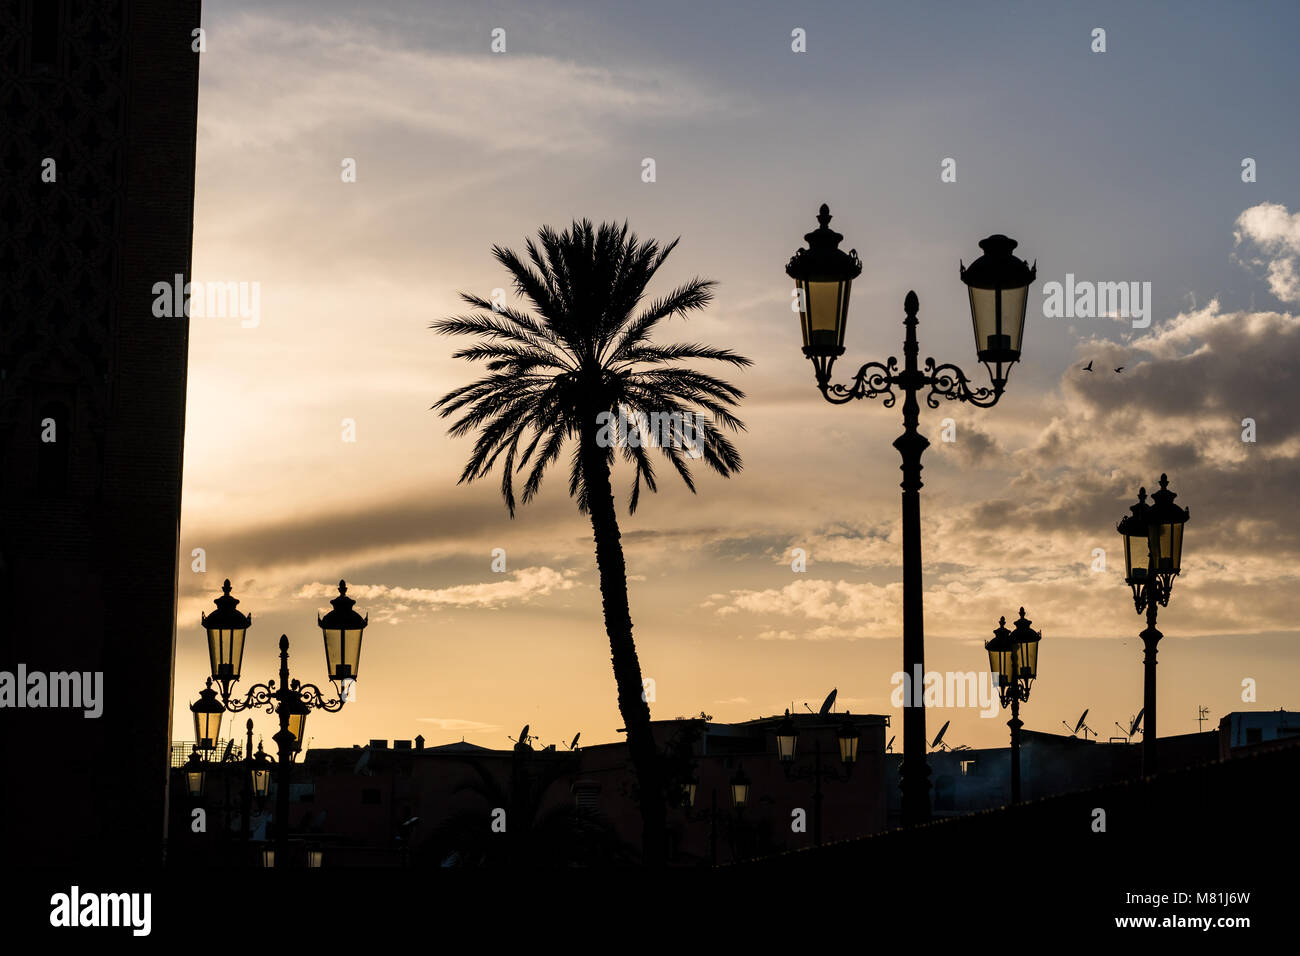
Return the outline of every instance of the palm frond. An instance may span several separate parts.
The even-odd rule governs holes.
[[[455,358],[479,363],[488,374],[441,397],[433,407],[448,418],[452,436],[477,435],[459,481],[474,482],[501,466],[500,492],[512,517],[516,509],[516,475],[523,477],[522,504],[535,499],[548,469],[558,461],[569,438],[575,439],[570,460],[568,490],[582,512],[588,511],[588,486],[583,449],[596,439],[597,411],[656,417],[657,435],[636,434],[636,441],[608,442],[596,459],[607,470],[619,456],[633,468],[629,510],[636,511],[642,490],[658,491],[654,452],[664,455],[689,489],[696,490],[690,463],[702,459],[706,467],[727,477],[741,468],[740,454],[721,430],[741,431],[745,425],[733,412],[745,392],[721,378],[680,363],[715,361],[744,369],[751,360],[731,350],[695,342],[655,345],[650,337],[660,322],[704,309],[713,299],[714,282],[696,277],[645,303],[646,288],[678,243],[639,238],[626,223],[595,225],[581,218],[561,232],[546,225],[525,241],[523,256],[499,245],[491,250],[531,309],[506,307],[466,292],[460,298],[479,312],[445,318],[430,326],[441,334],[476,337],[480,341],[452,353]]]

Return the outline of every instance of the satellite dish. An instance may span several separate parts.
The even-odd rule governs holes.
[[[823,716],[829,714],[837,696],[837,688],[833,688],[823,703],[818,713]]]
[[[580,732],[575,735],[572,741],[569,745],[568,749],[571,751],[576,750],[578,741],[580,737]]]
[[[932,748],[937,748],[940,744],[949,726],[951,721],[947,721],[938,732],[931,745]]]
[[[1137,733],[1141,724],[1144,714],[1144,708],[1139,710],[1131,725],[1129,732],[1130,737]]]
[[[1088,726],[1085,721],[1090,710],[1085,709],[1071,731],[1071,735],[1076,737],[1081,730],[1083,732],[1085,741],[1089,739],[1089,734],[1096,736],[1097,732]],[[1070,725],[1066,722],[1062,721],[1063,726],[1070,730]]]
[[[233,746],[233,738],[228,740],[223,754],[222,761],[223,762],[229,761],[231,757]]]
[[[892,752],[892,748],[897,735],[891,737],[886,748],[886,752]]]
[[[371,754],[369,747],[363,750],[361,757],[358,760],[353,771],[354,775],[360,774],[367,766],[370,760]]]
[[[518,739],[518,743],[527,743],[530,739],[529,734],[530,726],[529,724],[525,724],[519,734]]]

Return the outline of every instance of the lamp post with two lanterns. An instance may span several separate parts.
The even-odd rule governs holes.
[[[918,364],[917,317],[920,302],[912,290],[905,297],[903,364],[895,357],[862,365],[848,386],[830,383],[832,364],[843,352],[851,283],[863,270],[855,250],[847,254],[838,248],[843,236],[829,228],[830,212],[824,203],[818,213],[819,228],[805,235],[808,247],[795,253],[785,270],[796,282],[804,353],[813,363],[817,386],[826,400],[834,404],[883,396],[883,405],[892,408],[902,391],[904,432],[893,443],[902,456],[903,612],[904,673],[913,684],[924,675],[924,640],[920,517],[921,457],[930,442],[919,433],[919,393],[925,390],[928,407],[937,408],[941,399],[961,401],[979,407],[992,407],[1003,394],[1011,368],[1019,359],[1029,287],[1037,270],[1012,254],[1017,242],[1003,235],[992,235],[978,243],[984,253],[959,273],[968,290],[978,359],[990,374],[991,386],[973,387],[960,367],[927,359],[923,368]],[[904,706],[904,757],[900,773],[903,825],[912,826],[929,820],[930,804],[924,705],[920,688],[913,687]]]
[[[846,714],[837,729],[836,734],[843,773],[833,765],[822,765],[820,738],[814,741],[814,762],[812,768],[796,767],[797,748],[799,732],[788,709],[783,720],[777,727],[775,732],[779,760],[786,780],[811,780],[814,785],[813,803],[814,845],[822,845],[823,794],[822,787],[823,780],[846,782],[850,779],[856,758],[860,736],[857,727]]]
[[[1176,493],[1168,490],[1168,476],[1161,473],[1160,488],[1152,497],[1152,503],[1148,505],[1145,487],[1139,489],[1138,500],[1116,526],[1123,539],[1126,570],[1125,583],[1131,587],[1136,612],[1146,614],[1146,628],[1140,633],[1144,647],[1144,690],[1143,773],[1149,775],[1157,770],[1157,743],[1156,670],[1157,645],[1163,635],[1156,627],[1158,606],[1168,606],[1174,578],[1179,574],[1184,525],[1189,520],[1189,511],[1175,504]]]
[[[1028,701],[1033,681],[1037,675],[1038,649],[1042,636],[1041,631],[1034,631],[1022,607],[1012,629],[1006,629],[1006,618],[1002,617],[992,639],[984,644],[989,657],[991,674],[997,675],[1001,707],[1006,708],[1010,703],[1012,716],[1008,723],[1011,733],[1011,803],[1018,804],[1021,798],[1021,768],[1020,755],[1022,722],[1019,718],[1019,704]]]
[[[211,672],[199,701],[190,707],[195,712],[196,738],[201,742],[217,740],[222,712],[237,713],[254,707],[278,714],[280,729],[272,738],[278,747],[274,848],[267,848],[275,866],[288,866],[288,827],[291,768],[294,754],[301,749],[307,715],[314,709],[337,713],[349,698],[357,675],[363,632],[369,621],[354,610],[355,601],[346,595],[346,582],[339,581],[339,596],[330,601],[333,609],[317,621],[323,635],[329,677],[338,691],[338,698],[326,698],[315,684],[303,684],[289,675],[289,640],[285,634],[279,640],[280,659],[279,678],[253,685],[242,699],[231,696],[232,686],[239,680],[247,631],[252,617],[237,610],[238,600],[231,596],[230,580],[224,582],[222,596],[215,599],[217,610],[201,619],[208,636]],[[261,762],[250,768],[252,786],[263,795],[270,781],[270,765]],[[220,688],[220,694],[211,688],[214,679]]]
[[[749,801],[752,782],[741,764],[727,782],[731,800],[731,805],[736,811],[738,820]],[[718,859],[719,814],[717,796],[717,786],[712,786],[710,793],[710,806],[707,812],[707,818],[710,823],[710,854],[712,865],[717,866]],[[691,779],[684,784],[682,796],[686,817],[699,820],[704,814],[694,808],[699,786],[698,779]]]

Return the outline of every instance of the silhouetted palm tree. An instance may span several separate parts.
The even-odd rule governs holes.
[[[656,446],[694,492],[688,460],[698,458],[724,477],[741,469],[741,457],[717,424],[734,431],[745,426],[729,411],[745,394],[729,383],[681,363],[708,359],[746,367],[751,360],[730,351],[697,344],[654,345],[649,335],[661,321],[704,308],[711,299],[713,282],[695,278],[643,307],[640,302],[651,279],[678,242],[640,241],[627,227],[582,221],[559,234],[547,226],[526,242],[527,262],[508,249],[493,246],[494,257],[510,271],[516,291],[531,303],[532,314],[462,292],[461,298],[479,311],[433,323],[439,333],[480,337],[481,341],[456,353],[454,357],[483,362],[489,375],[445,395],[435,405],[444,417],[460,413],[449,432],[456,437],[477,430],[479,438],[459,480],[464,483],[486,476],[502,458],[501,492],[513,518],[515,512],[514,475],[530,468],[521,496],[525,505],[536,496],[547,467],[558,459],[567,440],[576,441],[570,464],[569,492],[592,523],[604,614],[620,708],[637,777],[643,821],[643,859],[650,865],[663,861],[665,810],[663,775],[652,734],[629,610],[625,566],[611,484],[615,446],[635,468],[628,512],[636,511],[642,484],[655,492],[656,476],[648,450]],[[660,442],[651,443],[646,420],[658,415]],[[632,423],[625,429],[611,428],[621,415]]]

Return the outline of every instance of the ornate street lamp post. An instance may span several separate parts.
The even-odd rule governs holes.
[[[278,756],[274,851],[270,856],[276,866],[288,866],[289,795],[293,754],[301,749],[307,716],[314,708],[333,713],[341,710],[357,677],[362,632],[369,621],[353,611],[354,601],[346,596],[346,582],[339,581],[339,596],[331,601],[333,610],[317,621],[323,633],[329,675],[339,692],[338,698],[326,699],[315,684],[303,684],[289,675],[288,636],[281,635],[279,679],[253,685],[242,700],[231,697],[231,686],[239,680],[245,634],[252,620],[235,609],[239,601],[230,596],[230,581],[224,581],[222,597],[215,599],[218,610],[201,620],[208,634],[213,679],[221,685],[221,702],[232,714],[254,707],[279,715],[280,730],[271,738],[278,746]],[[265,768],[250,766],[251,783],[260,792],[266,781],[258,776]]]
[[[814,762],[812,767],[796,767],[797,746],[799,733],[794,721],[787,709],[784,719],[775,730],[779,759],[785,778],[789,781],[802,780],[811,781],[814,786],[813,802],[814,846],[822,845],[823,794],[822,785],[823,779],[843,783],[849,781],[855,763],[859,739],[859,732],[849,716],[845,715],[836,732],[837,741],[843,773],[832,764],[822,765],[820,739],[814,739]]]
[[[818,214],[819,228],[805,235],[809,248],[798,250],[785,269],[798,285],[803,352],[813,363],[817,385],[826,400],[834,404],[882,396],[885,407],[892,407],[902,391],[904,432],[894,443],[902,458],[903,604],[904,672],[911,683],[924,675],[922,568],[919,504],[921,457],[929,442],[918,431],[919,412],[918,393],[925,389],[928,407],[938,408],[940,397],[989,408],[1001,398],[1011,367],[1019,360],[1028,292],[1037,270],[1012,254],[1017,242],[1000,234],[980,241],[983,254],[959,274],[968,287],[977,358],[988,370],[992,387],[972,388],[962,369],[927,358],[923,369],[918,365],[917,316],[920,301],[912,290],[905,297],[904,365],[895,357],[862,365],[849,386],[829,382],[833,363],[842,354],[851,283],[862,271],[855,251],[846,254],[838,248],[843,237],[829,228],[830,212],[824,203]],[[904,704],[904,758],[900,773],[903,825],[912,826],[929,820],[930,805],[924,706],[920,687],[913,687]]]
[[[726,818],[729,838],[732,845],[733,858],[736,857],[736,834],[743,810],[750,798],[751,781],[741,766],[727,782],[731,800],[731,810],[718,811],[718,789],[716,785],[711,787],[709,809],[705,811],[695,807],[699,786],[698,777],[693,777],[684,783],[682,789],[682,809],[687,819],[696,820],[708,819],[710,825],[709,832],[710,858],[713,866],[719,865],[718,844],[720,832],[720,818]]]
[[[255,754],[253,750],[253,722],[251,718],[246,721],[246,743],[243,760],[239,764],[243,772],[241,840],[247,844],[251,836],[251,817],[253,798],[256,797],[259,812],[268,793],[271,776],[275,765],[264,752],[260,741]]]
[[[1138,502],[1130,507],[1131,514],[1123,517],[1116,528],[1123,537],[1126,568],[1125,583],[1131,587],[1137,614],[1146,613],[1146,628],[1140,633],[1144,647],[1144,711],[1146,724],[1143,734],[1143,775],[1149,775],[1157,770],[1156,660],[1158,643],[1163,635],[1156,627],[1158,606],[1168,606],[1173,582],[1180,569],[1183,528],[1189,517],[1189,511],[1174,504],[1176,494],[1168,490],[1167,474],[1160,475],[1160,490],[1153,495],[1153,504],[1147,505],[1145,487],[1139,490]]]
[[[1020,758],[1022,722],[1019,718],[1019,704],[1028,701],[1033,681],[1037,675],[1038,646],[1042,636],[1041,632],[1032,629],[1022,606],[1013,630],[1008,630],[1002,617],[992,639],[984,644],[990,660],[990,672],[998,677],[999,694],[1002,707],[1012,706],[1012,716],[1008,723],[1011,733],[1011,804],[1018,804],[1021,798],[1021,765]]]

